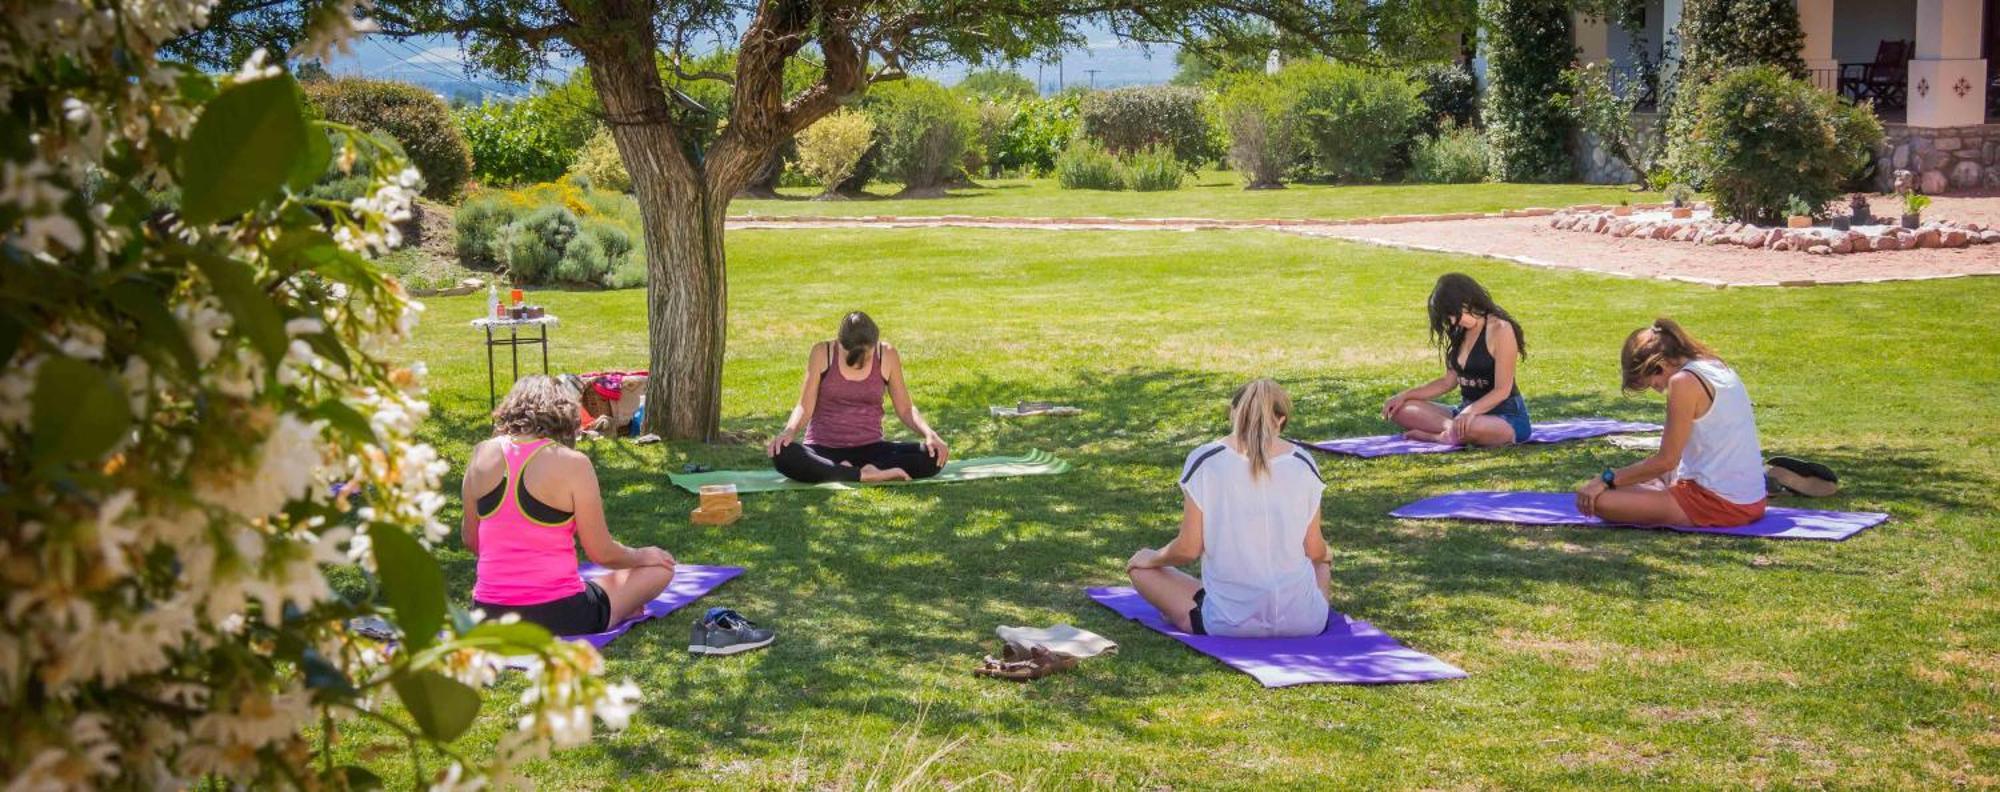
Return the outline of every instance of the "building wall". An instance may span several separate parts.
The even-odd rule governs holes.
[[[1917,0],[1835,0],[1833,57],[1841,63],[1867,63],[1873,60],[1881,40],[1914,40],[1916,35]]]
[[[1885,145],[1877,152],[1876,188],[1886,191],[1893,185],[1893,173],[1899,169],[1910,170],[1916,177],[1920,191],[1930,194],[2000,188],[2000,124],[1938,129],[1914,128],[1899,124],[1884,124]]]

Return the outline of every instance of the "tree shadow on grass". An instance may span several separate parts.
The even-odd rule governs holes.
[[[669,484],[665,474],[690,459],[721,468],[767,465],[757,446],[591,444],[585,448],[597,461],[614,532],[629,544],[661,544],[689,563],[744,565],[749,573],[682,612],[639,628],[607,650],[614,676],[638,676],[653,703],[638,716],[674,737],[660,745],[616,744],[605,755],[621,767],[685,765],[672,744],[684,741],[723,753],[776,756],[793,752],[815,726],[863,712],[896,724],[924,717],[930,730],[1025,734],[1066,722],[1125,737],[1144,737],[1124,702],[1185,690],[1190,675],[1235,674],[1086,600],[1085,586],[1123,584],[1122,562],[1135,548],[1167,542],[1179,522],[1175,477],[1188,450],[1227,431],[1226,403],[1239,381],[1196,370],[1082,371],[1054,381],[981,377],[956,382],[924,406],[962,456],[1047,449],[1075,465],[1066,475],[850,492],[790,491],[746,495],[742,522],[716,529],[691,526],[686,516],[696,499]],[[1325,530],[1337,553],[1334,605],[1428,652],[1507,625],[1512,615],[1498,603],[1556,586],[1579,597],[1639,600],[1687,595],[1684,569],[1747,563],[1770,543],[1744,539],[1642,531],[1400,521],[1385,516],[1395,506],[1430,495],[1465,489],[1559,490],[1607,464],[1623,464],[1640,456],[1596,440],[1570,444],[1364,460],[1321,456]],[[1125,644],[1119,655],[996,698],[970,690],[970,667],[982,653],[994,651],[993,626],[1071,622]],[[1854,496],[1811,504],[1830,509],[1876,499],[1962,505],[1974,481],[1930,462],[1860,449],[1815,451],[1844,474]],[[1285,382],[1301,403],[1293,436],[1313,439],[1388,431],[1376,413],[1387,394],[1332,377],[1293,377]],[[690,661],[679,643],[695,613],[717,603],[737,608],[781,630],[779,642],[751,658]],[[1659,410],[1655,403],[1586,394],[1538,396],[1532,407],[1544,419],[1597,415],[1645,421]],[[997,420],[985,407],[1041,398],[1084,408],[1081,416]],[[443,555],[454,592],[470,590],[472,558],[457,550]],[[468,440],[485,431],[485,419],[444,416],[439,431]],[[781,418],[768,413],[730,416],[729,429],[768,432]]]

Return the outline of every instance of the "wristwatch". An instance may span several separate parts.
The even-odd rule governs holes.
[[[1599,477],[1607,489],[1615,489],[1616,485],[1615,483],[1616,473],[1612,468],[1605,468]]]

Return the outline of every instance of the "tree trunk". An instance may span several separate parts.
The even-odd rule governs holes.
[[[687,189],[641,188],[635,173],[635,193],[644,224],[649,266],[647,294],[650,360],[644,429],[666,438],[715,441],[719,433],[722,362],[724,358],[726,322],[726,275],[723,232],[727,200],[712,200],[698,182]]]
[[[714,441],[719,435],[721,375],[725,338],[726,308],[723,225],[727,194],[718,199],[707,187],[700,165],[689,160],[653,61],[654,46],[649,31],[591,19],[612,35],[579,36],[578,43],[604,106],[606,119],[630,177],[641,220],[648,266],[647,300],[650,353],[643,430],[669,439]],[[592,12],[631,11],[607,5],[586,7]]]
[[[782,197],[777,191],[778,183],[783,171],[784,158],[780,152],[774,150],[739,193],[737,197],[756,199],[774,199]]]

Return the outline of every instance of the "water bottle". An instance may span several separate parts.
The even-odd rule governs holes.
[[[498,318],[501,314],[501,308],[500,297],[496,283],[489,283],[489,295],[487,313],[488,319]]]

